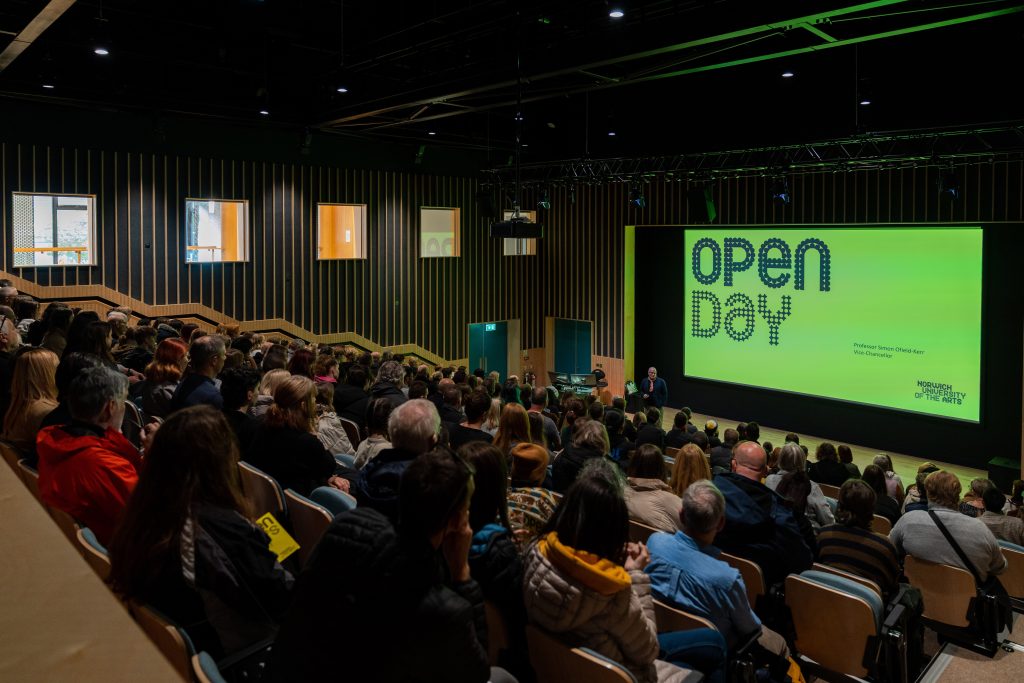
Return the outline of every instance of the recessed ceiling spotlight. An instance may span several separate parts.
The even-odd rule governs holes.
[[[616,136],[616,132],[614,131],[609,131],[607,135],[611,137],[612,137]]]
[[[54,85],[50,84],[44,84],[43,83],[42,88],[47,89],[54,89],[55,87]]]
[[[269,111],[265,109],[261,109],[259,112],[259,114],[265,116],[269,116],[270,112]]]
[[[615,7],[609,11],[609,17],[617,19],[624,17],[624,12],[621,8]]]
[[[790,78],[794,77],[794,73],[792,71],[786,70],[788,71],[784,71],[781,75],[782,78]]]
[[[858,103],[862,106],[867,106],[871,104],[871,100],[869,99],[863,99]]]
[[[343,86],[341,86],[336,89],[338,93],[346,93],[348,92],[348,88]]]
[[[432,136],[436,135],[436,132],[434,131],[428,131],[428,135]]]
[[[556,124],[553,122],[547,122],[547,124],[546,124],[548,128],[552,129],[556,128]]]
[[[109,50],[104,47],[96,47],[94,50],[94,54],[101,56],[105,56],[109,55]]]

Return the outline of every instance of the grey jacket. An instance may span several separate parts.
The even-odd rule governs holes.
[[[969,517],[955,510],[929,503],[929,510],[935,511],[947,529],[973,564],[981,580],[985,581],[990,574],[1000,574],[1006,567],[1006,560],[993,534],[980,519]],[[902,516],[890,532],[890,537],[901,558],[908,554],[920,559],[967,569],[945,537],[925,510],[913,510]]]

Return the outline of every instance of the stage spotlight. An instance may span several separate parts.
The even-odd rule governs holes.
[[[629,198],[629,203],[641,209],[646,208],[646,199],[642,191],[638,185],[633,185],[630,191]]]
[[[953,168],[951,167],[941,170],[937,181],[940,199],[941,198],[951,202],[955,201],[959,198],[960,188],[959,180]]]
[[[772,181],[770,187],[770,191],[773,201],[783,204],[789,204],[791,200],[788,184],[788,180],[785,178],[780,178]]]
[[[547,210],[551,208],[551,203],[549,193],[547,190],[543,190],[537,203],[538,208]]]

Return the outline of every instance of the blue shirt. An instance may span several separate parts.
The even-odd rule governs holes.
[[[682,530],[672,535],[660,532],[652,535],[646,544],[652,559],[644,571],[651,577],[651,588],[658,598],[685,611],[701,616],[711,621],[724,637],[729,648],[733,648],[739,640],[761,629],[761,623],[750,607],[746,593],[746,589],[738,570],[716,558],[720,551],[712,545],[702,548]]]

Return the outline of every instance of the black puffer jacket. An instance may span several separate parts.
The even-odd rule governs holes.
[[[563,451],[556,459],[552,467],[553,491],[564,493],[575,480],[588,459],[604,457],[601,453],[596,450],[581,446],[567,445]]]
[[[489,679],[486,626],[481,589],[474,580],[454,585],[449,579],[441,555],[426,542],[401,539],[387,520],[376,511],[359,508],[337,516],[323,537],[295,589],[294,600],[274,647],[268,680],[284,682],[332,680],[394,682],[483,683]]]
[[[383,398],[388,400],[395,408],[409,400],[407,396],[400,389],[390,382],[381,382],[379,381],[372,386],[370,392],[370,399],[376,399]]]

